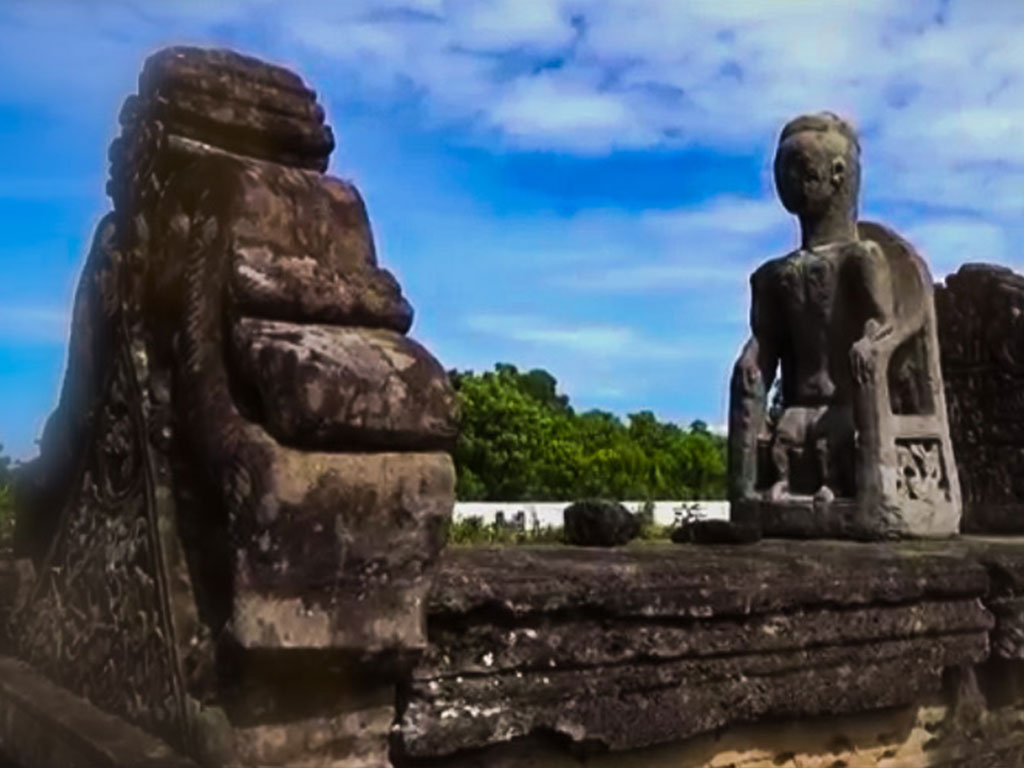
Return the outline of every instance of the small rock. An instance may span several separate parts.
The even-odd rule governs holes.
[[[608,547],[622,545],[639,535],[640,521],[620,503],[606,500],[581,500],[567,506],[563,513],[565,540],[567,544],[582,546],[595,546]]]

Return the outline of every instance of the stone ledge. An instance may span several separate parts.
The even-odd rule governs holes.
[[[491,748],[540,734],[555,735],[576,749],[623,751],[676,742],[746,723],[856,714],[911,705],[939,691],[946,673],[997,658],[1019,658],[1024,646],[1024,540],[957,539],[945,541],[884,543],[764,541],[752,546],[647,545],[608,550],[560,547],[454,548],[446,553],[429,602],[429,647],[405,692],[399,728],[399,756],[420,761]]]
[[[46,679],[23,663],[9,657],[0,657],[0,752],[26,768],[65,768],[72,766],[87,768],[198,768],[196,763],[177,754],[163,742],[118,718],[103,712]]]

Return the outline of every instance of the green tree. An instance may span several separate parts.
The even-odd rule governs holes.
[[[725,492],[725,440],[712,433],[704,422],[694,421],[687,430],[676,424],[659,421],[650,410],[628,415],[628,426],[611,413],[594,409],[577,415],[564,394],[558,394],[556,378],[538,368],[522,374],[514,365],[501,363],[491,373],[449,372],[462,405],[462,431],[454,454],[458,473],[457,494],[462,500],[514,500],[537,499],[568,500],[591,496],[640,499],[669,498],[722,498]]]

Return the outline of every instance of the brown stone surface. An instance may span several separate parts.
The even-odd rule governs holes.
[[[989,586],[985,567],[965,556],[964,544],[926,545],[763,541],[751,548],[652,545],[602,551],[558,547],[460,548],[446,552],[429,605],[431,615],[468,614],[474,611],[497,610],[515,616],[573,610],[598,610],[624,617],[743,615],[785,610],[816,603],[863,604],[912,602],[926,598],[957,599],[981,596]]]
[[[95,768],[198,768],[196,763],[178,754],[156,738],[70,694],[13,658],[0,656],[0,749],[24,768],[66,768],[70,766],[87,766]]]
[[[796,719],[722,729],[712,734],[660,746],[613,753],[572,753],[547,736],[540,735],[484,750],[472,751],[437,760],[413,760],[401,764],[426,768],[614,768],[1018,768],[1024,764],[1024,711],[1018,706],[988,708],[975,722],[964,725],[958,714],[955,700],[942,696],[927,699],[923,704],[857,715]]]
[[[448,449],[453,446],[456,434],[454,394],[445,371],[423,347],[395,331],[243,319],[232,330],[237,374],[259,393],[259,403],[268,431],[284,444],[342,450],[359,448]]]
[[[1019,558],[1020,548],[975,543],[876,545],[824,542],[763,541],[750,547],[649,545],[605,552],[556,547],[458,549],[447,554],[430,600],[430,649],[414,672],[401,722],[401,753],[420,759],[508,742],[538,734],[555,734],[582,749],[619,751],[684,739],[725,726],[760,720],[820,716],[907,705],[940,688],[945,670],[986,660],[995,619],[982,601],[992,587],[990,569]]]
[[[936,305],[942,364],[954,448],[964,493],[964,531],[979,533],[1024,533],[1024,397],[1024,277],[1005,267],[983,264],[966,264],[936,287]]]
[[[455,478],[451,457],[445,453],[306,453],[274,446],[267,476],[279,505],[273,517],[238,530],[235,540],[237,564],[233,619],[228,630],[236,641],[249,648],[329,648],[367,654],[421,649],[426,641],[422,607],[435,554],[442,545],[444,521],[449,517]]]

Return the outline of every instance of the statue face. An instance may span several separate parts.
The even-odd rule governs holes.
[[[806,130],[789,136],[779,145],[774,166],[777,190],[783,204],[788,211],[796,215],[813,217],[822,214],[828,210],[837,194],[844,192],[848,178],[848,161],[849,146],[845,138],[837,133],[829,131]]]

